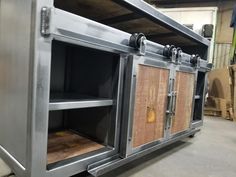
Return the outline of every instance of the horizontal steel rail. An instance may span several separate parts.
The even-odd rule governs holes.
[[[109,106],[113,105],[113,100],[105,99],[101,99],[99,100],[85,100],[77,101],[73,100],[73,101],[68,100],[62,101],[63,100],[57,101],[51,101],[49,104],[49,109],[50,111],[61,110],[73,109],[84,108],[98,107]]]

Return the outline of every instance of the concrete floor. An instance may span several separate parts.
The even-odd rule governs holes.
[[[205,122],[201,132],[196,135],[195,138],[183,140],[142,158],[115,170],[101,177],[236,177],[236,123],[222,119],[213,117],[215,118],[205,118]],[[0,177],[7,168],[1,166],[1,160],[0,163]],[[84,177],[89,175],[85,174],[77,175],[77,177]]]

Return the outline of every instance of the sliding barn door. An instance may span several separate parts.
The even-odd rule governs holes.
[[[132,144],[133,148],[135,148],[148,143],[162,139],[164,136],[165,117],[166,113],[167,97],[168,90],[169,70],[156,67],[142,65],[138,65],[136,85],[135,98],[133,123]]]
[[[175,109],[175,113],[172,118],[171,130],[171,134],[175,134],[189,129],[190,127],[190,123],[192,115],[193,104],[193,100],[195,81],[195,74],[191,73],[177,71],[176,73],[176,77],[174,87],[174,91],[176,92]]]

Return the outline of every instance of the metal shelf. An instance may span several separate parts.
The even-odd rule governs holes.
[[[114,103],[115,102],[111,99],[77,99],[54,99],[50,101],[49,106],[49,110],[52,111],[60,110],[77,109],[82,108],[97,107],[108,106],[112,106]]]

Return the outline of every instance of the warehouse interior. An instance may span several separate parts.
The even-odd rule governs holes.
[[[186,177],[236,177],[236,149],[236,0],[104,0],[100,1],[92,0],[85,1],[77,0],[68,1],[58,0],[51,0],[51,10],[46,8],[44,0],[35,4],[28,0],[31,12],[21,12],[25,5],[8,0],[1,0],[0,5],[0,49],[0,113],[0,177],[65,177],[69,176],[78,177]],[[19,32],[6,28],[15,26],[11,23],[15,22],[19,19]],[[22,18],[10,14],[15,11],[23,14]],[[26,47],[12,52],[16,48],[22,46]],[[29,59],[22,62],[24,57]],[[18,132],[20,137],[15,139]],[[23,42],[14,42],[19,39]]]

